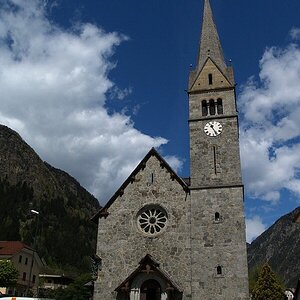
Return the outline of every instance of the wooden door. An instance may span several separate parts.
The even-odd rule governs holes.
[[[140,296],[140,300],[161,300],[161,289],[160,284],[155,280],[151,279],[144,282],[141,287]]]

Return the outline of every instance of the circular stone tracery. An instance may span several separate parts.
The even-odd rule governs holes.
[[[167,215],[165,211],[165,210],[158,206],[156,206],[148,207],[150,206],[143,208],[138,215],[137,222],[139,227],[143,232],[147,234],[154,235],[161,232],[165,227],[167,222]]]

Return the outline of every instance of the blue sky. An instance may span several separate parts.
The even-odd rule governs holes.
[[[0,122],[18,131],[25,140],[37,151],[42,158],[56,167],[66,170],[99,199],[103,205],[151,147],[158,147],[160,152],[182,176],[189,176],[188,113],[187,82],[190,65],[196,63],[203,5],[202,0],[145,1],[129,0],[61,0],[51,1],[27,0],[0,0],[0,88],[2,92],[0,114]],[[226,59],[231,60],[235,71],[241,127],[241,146],[246,197],[245,201],[248,241],[255,237],[282,215],[300,205],[299,196],[300,192],[299,173],[300,164],[299,151],[300,123],[297,116],[300,111],[300,46],[300,2],[296,0],[283,1],[275,0],[254,1],[220,0],[210,0]]]

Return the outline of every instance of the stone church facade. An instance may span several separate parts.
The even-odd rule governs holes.
[[[205,0],[199,56],[196,68],[190,74],[188,91],[189,97],[190,157],[190,179],[184,179],[179,177],[155,149],[151,149],[145,157],[108,202],[93,218],[99,225],[98,231],[97,254],[101,260],[101,266],[95,286],[94,299],[101,300],[200,300],[204,299],[225,300],[248,300],[248,278],[243,201],[243,187],[241,173],[239,151],[238,126],[233,69],[225,64],[219,38],[213,18],[209,0]]]

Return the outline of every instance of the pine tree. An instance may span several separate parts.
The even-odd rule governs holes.
[[[265,264],[262,268],[257,281],[253,289],[252,294],[253,300],[281,300],[285,299],[284,290],[280,282],[277,277],[268,264]]]
[[[253,291],[258,279],[262,269],[262,266],[260,265],[256,266],[249,274],[249,289],[251,295]]]

